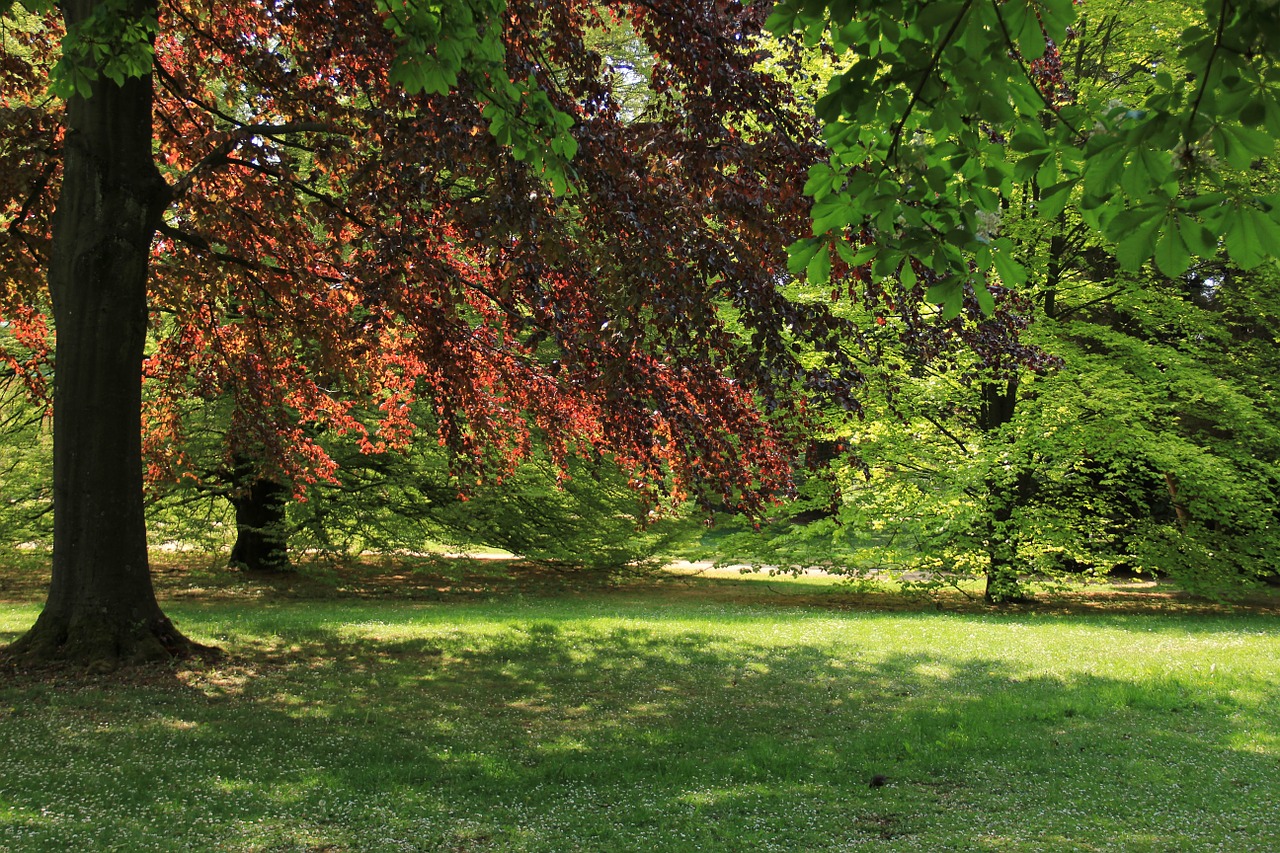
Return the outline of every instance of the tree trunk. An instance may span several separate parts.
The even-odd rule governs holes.
[[[236,513],[237,537],[230,556],[230,564],[250,571],[267,572],[283,572],[292,569],[288,555],[285,516],[289,491],[283,485],[267,479],[255,478],[248,488],[229,497]]]
[[[1168,494],[1173,507],[1180,531],[1185,531],[1191,521],[1190,513],[1186,505],[1181,501],[1177,481],[1172,472],[1166,472],[1164,476]]]
[[[18,661],[65,661],[109,670],[117,665],[190,653],[199,649],[175,630],[156,602],[149,569],[144,515],[141,451],[141,370],[147,323],[147,276],[151,243],[168,197],[167,186],[152,161],[152,83],[149,76],[117,85],[103,78],[95,81],[90,98],[73,97],[68,101],[63,183],[54,218],[49,280],[56,329],[54,415],[54,543],[51,586],[45,607],[33,628],[7,651]],[[69,28],[92,14],[95,0],[70,0],[61,4]],[[139,2],[129,10],[140,15],[147,5]]]

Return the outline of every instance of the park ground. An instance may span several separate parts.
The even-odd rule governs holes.
[[[163,607],[190,636],[224,649],[223,658],[95,675],[4,670],[0,675],[0,850],[455,851],[781,850],[1272,851],[1280,848],[1280,630],[1280,597],[1267,593],[1237,604],[1199,600],[1147,581],[1071,589],[1016,607],[992,608],[959,589],[916,598],[813,574],[796,578],[700,569],[609,576],[498,560],[395,559],[311,565],[296,575],[272,578],[229,572],[198,556],[162,555],[155,572]],[[38,566],[0,568],[0,643],[14,639],[36,618],[46,579]]]

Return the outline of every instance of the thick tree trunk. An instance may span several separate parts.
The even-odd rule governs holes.
[[[7,651],[16,660],[84,663],[100,668],[188,653],[197,648],[175,630],[156,602],[149,569],[143,503],[141,448],[141,366],[147,326],[147,276],[151,242],[169,195],[152,159],[152,84],[149,78],[127,80],[122,86],[98,79],[89,98],[74,97],[68,102],[63,184],[54,219],[49,281],[57,333],[54,408],[54,544],[51,587],[45,607],[33,628]],[[69,27],[93,13],[94,0],[70,0],[61,4]]]
[[[236,513],[237,537],[230,556],[230,564],[250,571],[267,572],[281,572],[292,570],[288,554],[285,516],[289,492],[287,488],[274,481],[256,478],[246,489],[229,497]]]

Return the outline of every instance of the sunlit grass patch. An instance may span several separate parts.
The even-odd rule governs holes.
[[[1087,615],[851,611],[627,587],[556,597],[517,595],[451,603],[381,600],[170,601],[165,607],[186,632],[231,652],[222,662],[59,681],[16,675],[0,683],[0,849],[249,850],[601,850],[1196,850],[1280,850],[1280,817],[1273,808],[1280,785],[1280,643],[1269,616]],[[35,617],[35,607],[0,606],[0,630],[20,631]]]
[[[21,605],[0,603],[0,643],[6,643],[15,639],[30,627],[39,613],[39,608],[34,605]]]

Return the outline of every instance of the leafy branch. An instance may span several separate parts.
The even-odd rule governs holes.
[[[1013,38],[1000,8],[1004,0],[991,0],[992,9],[1010,52],[1010,56],[1018,63],[1024,77],[1049,111],[1053,114],[1058,121],[1069,130],[1077,141],[1082,142],[1087,138],[1083,131],[1076,126],[1062,114],[1060,109],[1045,93],[1041,86],[1037,85],[1029,67],[1026,63],[1021,51]]]
[[[1230,0],[1221,0],[1221,4],[1213,43],[1202,74],[1197,94],[1187,118],[1187,124],[1184,138],[1188,145],[1192,142],[1192,129],[1208,86],[1212,67],[1223,42]]]
[[[910,99],[894,129],[893,136],[884,163],[896,159],[896,154],[907,122],[923,94],[924,89],[937,70],[943,53],[967,17],[973,4],[973,0],[966,0],[947,32],[939,42]]]

